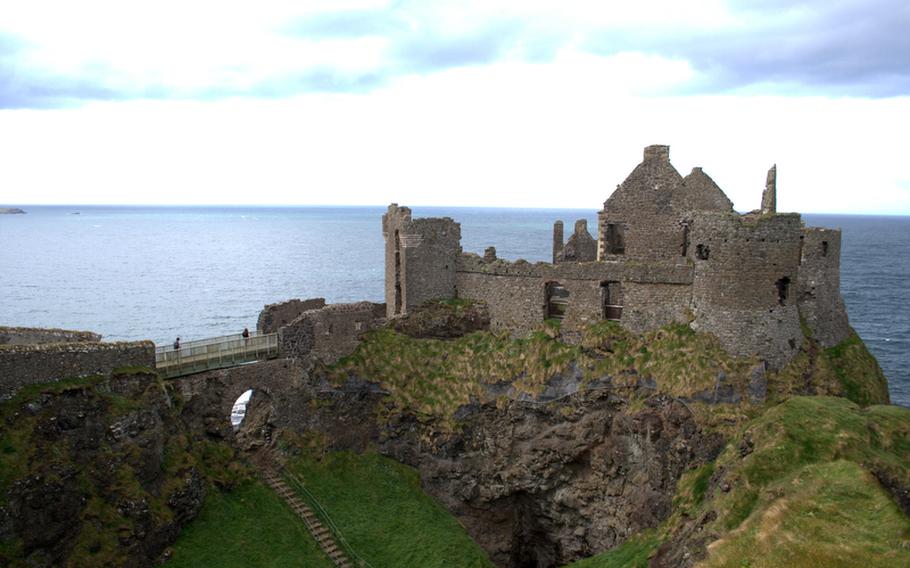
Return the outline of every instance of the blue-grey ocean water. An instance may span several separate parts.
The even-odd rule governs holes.
[[[380,207],[150,207],[24,206],[27,215],[0,215],[0,325],[54,327],[97,331],[108,340],[149,338],[157,343],[170,342],[179,335],[184,341],[232,333],[254,326],[262,305],[295,298],[322,296],[331,302],[364,300],[383,301],[383,248]],[[910,407],[910,258],[910,217],[831,216],[804,214],[807,225],[843,228],[842,290],[852,324],[878,359],[889,380],[893,402]],[[597,223],[592,210],[549,210],[413,207],[415,216],[450,216],[461,222],[464,250],[481,253],[486,246],[494,245],[502,259],[548,260],[550,256],[552,221],[563,218],[569,233],[576,218],[587,218],[593,231]]]

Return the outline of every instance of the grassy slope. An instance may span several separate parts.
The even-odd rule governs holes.
[[[645,531],[630,538],[621,545],[605,553],[569,564],[567,568],[647,568],[649,561],[649,557],[659,545],[660,541],[653,531]]]
[[[332,563],[321,551],[302,523],[290,509],[271,489],[255,481],[248,481],[227,494],[212,489],[199,516],[183,530],[173,548],[174,554],[167,566],[176,568],[206,566],[248,568],[333,567]]]
[[[297,477],[303,480],[307,488],[329,512],[349,543],[359,555],[374,566],[467,567],[485,567],[492,566],[483,550],[471,540],[455,518],[420,489],[418,476],[415,470],[374,453],[355,454],[348,452],[329,453],[321,460],[297,458],[288,463],[288,469]]]
[[[686,325],[672,324],[658,330],[639,335],[625,331],[614,322],[602,322],[587,329],[580,345],[568,345],[555,338],[559,331],[550,325],[522,340],[488,332],[476,332],[454,340],[413,339],[388,329],[373,331],[351,356],[339,361],[330,371],[335,381],[342,381],[350,373],[379,382],[390,392],[397,411],[407,411],[440,420],[440,425],[454,426],[453,414],[457,408],[475,398],[484,399],[484,384],[508,381],[520,392],[535,393],[541,392],[549,379],[576,366],[588,381],[612,375],[616,384],[639,377],[653,378],[660,391],[679,396],[689,395],[712,388],[719,373],[723,372],[729,382],[744,391],[750,370],[757,361],[751,358],[735,359],[726,354],[712,335],[694,333]]]
[[[903,514],[870,472],[885,472],[897,480],[910,480],[910,411],[892,405],[863,408],[848,400],[829,397],[795,397],[765,412],[745,429],[712,464],[688,474],[681,480],[677,497],[677,512],[695,517],[708,510],[717,512],[717,519],[708,527],[723,537],[710,546],[705,566],[855,565],[863,559],[877,566],[910,566],[910,518]],[[731,490],[705,493],[710,474],[721,475]],[[751,442],[752,452],[742,451]]]

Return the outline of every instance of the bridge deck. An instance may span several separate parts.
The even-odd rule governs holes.
[[[223,368],[260,360],[278,357],[278,333],[260,334],[251,333],[250,338],[244,338],[239,334],[182,343],[179,349],[175,349],[171,346],[161,346],[156,348],[156,368],[163,377],[171,378],[209,370]]]

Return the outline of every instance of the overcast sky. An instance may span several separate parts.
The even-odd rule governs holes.
[[[0,205],[60,203],[225,204],[387,204],[598,208],[639,161],[644,145],[671,144],[671,161],[683,175],[702,165],[742,211],[758,208],[767,168],[778,163],[778,209],[795,211],[910,214],[910,3],[905,0],[740,0],[601,2],[514,0],[456,1],[188,2],[29,1],[0,3]]]

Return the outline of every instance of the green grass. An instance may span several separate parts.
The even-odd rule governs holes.
[[[489,332],[476,332],[453,340],[415,339],[385,328],[369,333],[352,355],[341,360],[326,372],[334,381],[341,382],[351,374],[378,382],[391,393],[392,413],[410,412],[424,419],[437,419],[441,428],[455,428],[453,413],[462,405],[485,396],[485,384],[509,381],[519,393],[538,394],[544,389],[548,380],[575,367],[581,371],[585,382],[611,375],[617,385],[627,380],[633,386],[637,377],[653,378],[661,392],[682,396],[713,388],[718,374],[725,373],[728,382],[745,392],[749,371],[756,362],[754,358],[733,358],[727,355],[713,336],[695,333],[685,325],[675,324],[641,335],[626,331],[614,322],[602,322],[585,329],[580,345],[570,345],[558,340],[558,327],[545,321],[539,330],[522,339]]]
[[[256,481],[247,481],[226,494],[216,490],[210,491],[200,515],[185,528],[172,548],[173,556],[166,566],[175,568],[208,566],[223,568],[259,568],[322,567],[329,568],[333,566],[307,531],[303,523],[272,490]]]
[[[910,567],[910,521],[870,475],[854,462],[838,460],[829,463],[815,464],[802,468],[794,475],[779,481],[774,489],[782,493],[780,497],[769,500],[737,530],[710,546],[706,567],[741,566],[762,567],[801,566],[849,567],[866,565],[880,567]]]
[[[861,559],[876,559],[876,566],[910,566],[910,518],[904,515],[872,475],[873,471],[885,472],[893,479],[910,480],[910,410],[892,406],[862,407],[846,399],[834,397],[793,397],[761,414],[733,439],[710,469],[721,473],[729,492],[713,490],[706,484],[708,465],[688,473],[680,480],[676,497],[677,513],[693,519],[712,509],[718,516],[707,528],[722,538],[709,548],[708,566],[780,566],[784,565],[843,566],[862,564]],[[745,439],[751,440],[753,450],[742,457],[741,448]]]
[[[650,556],[661,543],[654,531],[644,531],[628,539],[621,545],[607,552],[572,563],[566,568],[647,568]]]
[[[421,490],[417,472],[413,469],[372,452],[357,454],[349,452],[334,452],[317,461],[309,458],[294,458],[288,464],[288,470],[304,482],[306,487],[328,511],[350,544],[358,554],[376,568],[388,566],[443,567],[492,567],[485,553],[468,535],[455,518],[438,503]]]
[[[779,399],[795,394],[811,394],[841,396],[862,405],[887,404],[889,400],[887,381],[878,363],[857,334],[853,333],[850,337],[834,347],[822,350],[811,336],[806,334],[802,351],[783,369],[768,375],[769,392],[773,398]]]

